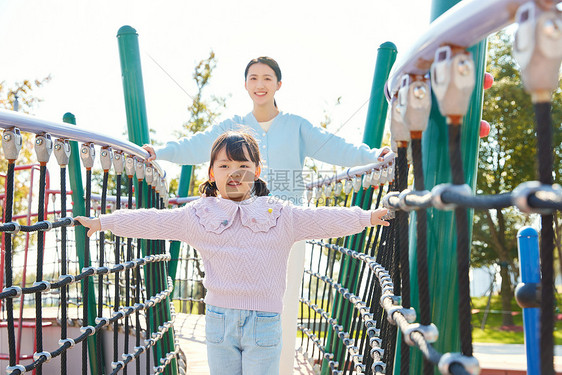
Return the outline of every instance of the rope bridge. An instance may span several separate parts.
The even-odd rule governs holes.
[[[516,206],[525,213],[541,213],[541,369],[543,374],[553,374],[553,251],[552,212],[562,208],[562,190],[552,179],[552,123],[548,93],[556,88],[562,50],[560,35],[553,32],[560,24],[560,12],[549,8],[549,2],[526,3],[522,0],[496,0],[485,2],[462,2],[452,13],[436,22],[394,69],[384,89],[390,104],[390,120],[395,153],[387,155],[384,162],[358,168],[306,185],[309,205],[359,206],[365,208],[388,207],[390,226],[370,228],[355,236],[309,241],[309,259],[302,282],[299,327],[301,334],[300,349],[321,374],[371,374],[410,373],[410,347],[417,347],[423,355],[423,374],[433,374],[436,365],[442,374],[478,374],[479,365],[472,353],[470,302],[468,280],[470,236],[469,209]],[[178,298],[182,311],[193,313],[202,306],[204,294],[201,281],[204,274],[196,249],[184,247],[181,266],[168,267],[178,261],[176,254],[168,254],[166,242],[123,238],[100,232],[94,240],[87,237],[83,227],[74,227],[74,215],[90,216],[121,209],[148,208],[166,209],[169,203],[163,172],[158,165],[144,162],[149,155],[139,147],[68,125],[48,122],[12,112],[0,111],[3,155],[7,162],[3,200],[2,244],[3,258],[0,299],[7,328],[7,353],[0,353],[0,360],[7,361],[6,373],[16,375],[32,371],[41,374],[54,366],[61,374],[77,372],[103,374],[185,374],[185,360],[174,335],[175,312],[172,297]],[[462,121],[467,112],[476,79],[474,61],[465,48],[512,22],[515,17],[519,23],[515,53],[521,65],[523,79],[535,105],[538,146],[538,181],[524,183],[514,191],[496,196],[475,196],[466,181],[461,146]],[[431,288],[429,281],[427,236],[432,212],[454,210],[457,237],[455,244],[448,244],[457,251],[459,353],[441,353],[433,347],[438,341],[438,328],[432,323]],[[423,167],[423,140],[431,108],[431,90],[446,121],[451,184],[440,184],[427,191]],[[19,158],[23,139],[32,137],[39,166],[28,167],[39,172],[36,212],[32,212],[33,179],[28,181],[29,195],[27,206],[15,186],[21,186]],[[35,306],[30,326],[35,332],[33,354],[21,353],[25,306]],[[25,281],[31,233],[36,244],[35,276],[31,285]],[[52,152],[59,167],[59,189],[51,191],[47,165],[53,165]],[[50,306],[57,306],[56,320],[61,329],[48,326]],[[408,147],[410,147],[414,185],[408,189]],[[23,261],[21,284],[15,272]],[[479,22],[489,14],[494,14],[494,22]],[[56,259],[52,262],[49,246],[56,248]],[[102,169],[94,168],[96,153]],[[67,205],[67,195],[72,195],[73,207]],[[52,345],[52,332],[61,340]],[[556,77],[543,85],[546,75]],[[49,208],[49,195],[56,207]],[[417,285],[418,296],[409,286]],[[19,306],[19,319],[13,314]],[[179,198],[173,204],[185,203]]]
[[[132,372],[138,374],[173,374],[185,372],[185,360],[175,339],[173,325],[175,313],[171,298],[173,283],[167,272],[167,264],[171,259],[163,241],[142,241],[100,233],[93,246],[82,227],[75,227],[67,206],[67,195],[73,195],[72,216],[92,214],[92,202],[97,208],[95,214],[104,214],[107,210],[130,209],[145,207],[163,209],[167,204],[167,194],[163,173],[156,164],[146,164],[144,150],[130,143],[116,141],[67,125],[46,122],[12,112],[1,112],[3,157],[8,161],[4,202],[4,222],[0,227],[3,236],[5,284],[0,295],[7,324],[8,354],[2,358],[9,360],[5,373],[15,375],[33,371],[40,375],[46,363],[57,358],[61,374],[83,372],[114,374]],[[16,164],[26,132],[35,135],[34,144],[40,172],[36,224],[24,225],[14,219],[13,210],[15,197]],[[12,245],[25,233],[36,233],[36,259],[35,279],[32,286],[14,284],[14,259],[21,260],[21,252],[16,252]],[[35,352],[31,355],[21,355],[21,332],[16,344],[16,326],[21,330],[25,305],[25,296],[35,296],[34,324],[29,325],[35,330]],[[56,347],[44,345],[53,333],[42,332],[46,321],[55,317],[46,315],[45,296],[54,292],[60,296],[56,317],[60,323],[60,339]],[[45,190],[48,173],[47,166],[53,150],[60,168],[60,190],[51,192],[54,204],[60,205],[49,212]],[[45,276],[43,265],[48,263],[53,252],[46,253],[46,244],[53,242],[52,232],[56,232],[59,260],[55,271]],[[72,286],[77,288],[74,301],[78,311],[72,315],[69,297]],[[100,148],[101,171],[93,171],[96,149]],[[69,272],[68,265],[78,263],[82,269],[74,274]],[[19,298],[20,320],[14,318],[14,304]],[[92,194],[93,185],[100,180],[101,195]],[[116,196],[108,197],[108,185],[112,181]],[[74,336],[69,331],[75,325],[80,325]],[[68,363],[76,358],[82,358],[80,363]],[[72,192],[67,187],[67,180],[71,180]],[[82,175],[85,175],[85,192],[82,183]],[[70,252],[73,237],[74,251]],[[24,261],[27,265],[27,246]]]

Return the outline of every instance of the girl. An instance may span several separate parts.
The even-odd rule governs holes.
[[[289,252],[295,241],[317,238],[338,237],[356,233],[368,226],[389,224],[380,218],[386,214],[386,210],[365,211],[358,208],[302,208],[267,196],[269,192],[264,181],[260,179],[260,153],[256,140],[247,134],[239,132],[227,132],[218,137],[212,147],[209,170],[209,180],[199,188],[206,196],[181,208],[166,210],[123,210],[95,219],[77,217],[78,221],[87,228],[90,236],[97,230],[109,230],[120,236],[183,241],[198,249],[202,257],[206,273],[204,284],[207,289],[206,301],[206,329],[208,361],[211,375],[228,374],[250,374],[261,375],[278,374],[281,349],[281,327],[280,316],[286,280],[286,269]]]

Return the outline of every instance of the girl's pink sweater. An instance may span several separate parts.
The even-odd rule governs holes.
[[[150,209],[132,210],[120,210],[100,217],[102,230],[111,230],[115,235],[126,237],[183,241],[197,249],[201,255],[205,270],[206,303],[220,307],[281,313],[282,309],[282,299],[286,285],[286,272],[288,255],[293,243],[300,240],[337,237],[358,233],[370,225],[370,212],[357,208],[339,208],[333,207],[313,208],[297,207],[270,197],[258,197],[239,202],[213,197],[206,197],[180,208],[165,210]]]

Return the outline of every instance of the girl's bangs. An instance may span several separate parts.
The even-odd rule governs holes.
[[[240,161],[248,161],[257,162],[251,157],[253,156],[250,147],[247,143],[243,138],[233,139],[235,137],[231,137],[226,139],[224,145],[226,154],[229,160]],[[251,160],[248,160],[245,154],[244,149],[246,149],[249,156]]]

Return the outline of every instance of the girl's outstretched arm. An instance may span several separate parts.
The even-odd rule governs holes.
[[[87,235],[90,236],[99,230],[110,231],[118,236],[126,237],[161,240],[176,240],[188,242],[188,226],[193,220],[193,216],[189,214],[190,210],[189,206],[179,208],[162,210],[154,209],[118,210],[110,214],[102,215],[98,218],[77,217],[76,220],[86,227],[90,228]]]
[[[311,207],[311,208],[292,206],[293,222],[293,228],[295,241],[310,239],[328,238],[341,237],[361,232],[366,227],[378,225],[386,226],[390,224],[381,218],[387,213],[387,209],[379,209],[372,211],[363,210],[358,207]]]
[[[82,216],[75,217],[75,221],[76,220],[85,227],[88,228],[87,236],[90,237],[96,232],[100,230],[101,230],[101,224],[99,218],[90,218]]]

